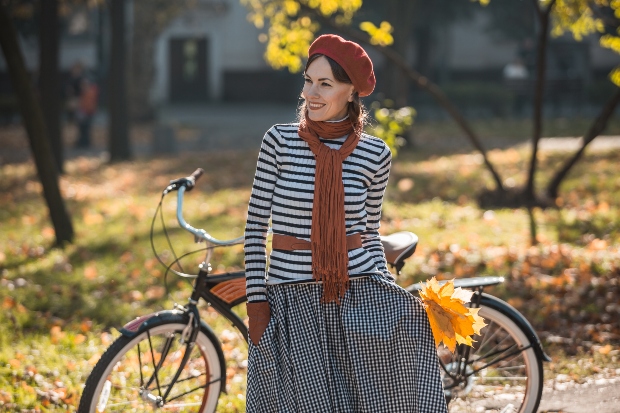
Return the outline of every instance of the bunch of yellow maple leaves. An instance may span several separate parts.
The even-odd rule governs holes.
[[[455,350],[457,343],[473,346],[472,334],[480,335],[480,331],[486,324],[483,318],[478,314],[479,308],[470,308],[465,305],[470,302],[473,292],[459,288],[454,289],[454,281],[450,280],[442,285],[433,276],[423,287],[419,293],[422,300],[425,305],[436,346],[442,342],[451,352]]]

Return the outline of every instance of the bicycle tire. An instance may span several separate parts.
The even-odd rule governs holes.
[[[471,350],[467,370],[469,378],[458,383],[457,387],[449,388],[456,384],[447,374],[446,370],[454,372],[458,365],[456,361],[457,356],[440,347],[438,353],[442,367],[442,376],[447,397],[451,399],[448,407],[450,413],[473,412],[502,413],[535,413],[539,405],[543,386],[543,371],[542,362],[526,334],[512,318],[498,309],[487,306],[482,303],[479,314],[485,319],[487,324]],[[487,367],[475,372],[486,364]]]
[[[158,410],[153,402],[144,400],[149,397],[153,399],[165,392],[172,377],[167,382],[164,373],[174,375],[174,363],[180,361],[187,345],[179,343],[178,339],[186,325],[179,320],[163,320],[148,327],[133,337],[121,336],[108,348],[97,363],[87,379],[80,402],[78,413],[117,412],[145,412]],[[180,396],[185,398],[183,404],[173,399],[165,406],[167,411],[184,412],[213,413],[216,409],[222,382],[219,349],[219,343],[212,340],[202,329],[197,335],[196,343],[190,351],[190,358],[178,380],[172,388],[170,397]],[[140,391],[151,368],[163,374],[149,375],[154,379],[146,386],[149,391]],[[170,348],[166,353],[166,357],[160,357],[165,351],[157,352],[157,346],[165,345],[170,342]],[[188,391],[195,387],[199,388],[183,396],[183,392]],[[141,368],[136,369],[136,357]]]

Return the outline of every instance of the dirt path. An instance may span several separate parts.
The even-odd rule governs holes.
[[[610,379],[588,379],[584,384],[566,383],[555,383],[552,388],[548,387],[544,388],[541,404],[539,408],[539,413],[620,413],[620,378],[612,378]]]

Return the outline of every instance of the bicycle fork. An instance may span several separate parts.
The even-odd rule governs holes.
[[[174,339],[174,335],[168,337],[162,349],[157,366],[152,356],[154,372],[145,384],[142,375],[142,371],[140,368],[140,377],[143,384],[139,393],[143,400],[157,407],[161,408],[169,401],[168,398],[173,387],[182,373],[194,348],[200,327],[200,317],[197,307],[197,301],[190,298],[188,306],[184,307],[176,304],[174,308],[189,314],[189,319],[186,326],[182,331],[178,342],[182,345],[185,345],[185,351],[182,359],[171,381],[163,386],[159,382],[158,374],[171,349]],[[147,336],[151,355],[154,355],[154,350],[152,346],[151,337],[147,329]],[[149,388],[155,382],[159,395],[155,395]],[[175,397],[176,399],[188,393],[184,393]],[[164,387],[166,389],[163,395],[161,394]],[[141,358],[138,346],[139,358]]]

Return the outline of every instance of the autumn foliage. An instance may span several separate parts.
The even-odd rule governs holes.
[[[472,335],[480,335],[481,330],[486,324],[482,317],[478,315],[479,308],[470,308],[465,305],[471,301],[472,292],[461,288],[454,288],[454,279],[440,285],[433,276],[420,291],[420,296],[423,300],[435,341],[436,347],[442,342],[453,353],[457,343],[472,346],[474,341]]]

